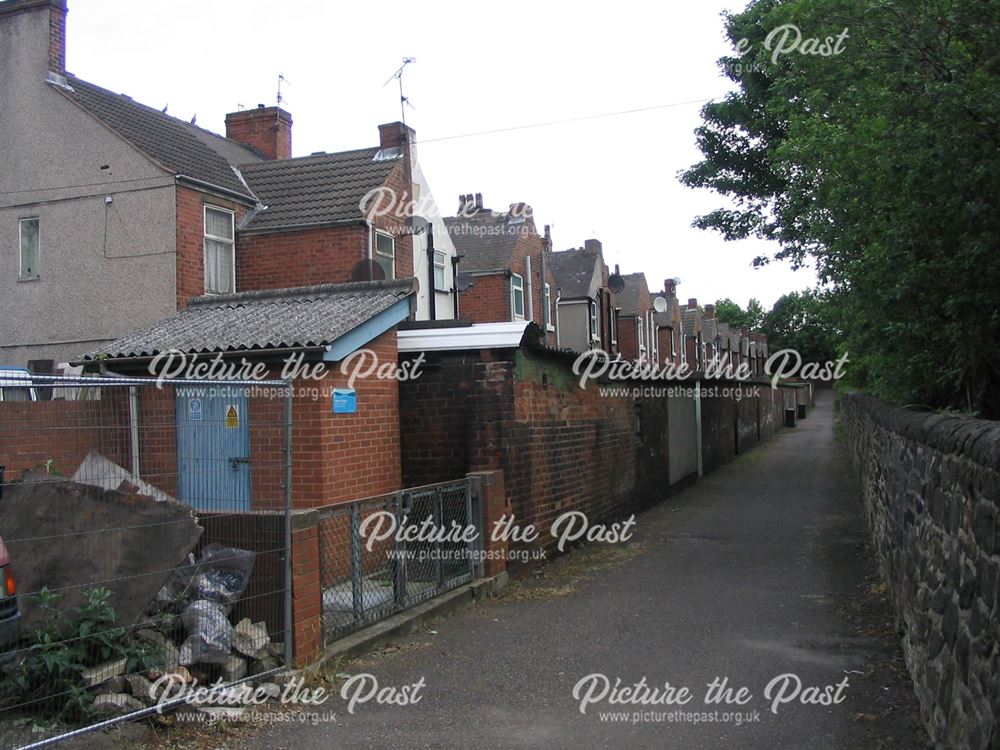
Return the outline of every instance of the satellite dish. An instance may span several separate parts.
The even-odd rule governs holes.
[[[609,277],[608,286],[613,293],[618,294],[624,289],[625,284],[624,279],[620,274],[616,272]]]
[[[371,259],[366,259],[358,262],[354,267],[352,271],[351,278],[351,282],[362,282],[383,280],[385,277],[384,271],[379,263]]]
[[[662,297],[658,296],[654,298],[653,303],[654,310],[658,313],[663,313],[667,312],[668,306],[666,300]]]
[[[428,230],[429,222],[423,217],[417,215],[413,215],[407,218],[407,222],[411,235],[418,235]]]

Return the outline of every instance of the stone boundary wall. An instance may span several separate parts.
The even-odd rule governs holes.
[[[1000,584],[1000,423],[914,412],[888,406],[868,396],[851,393],[842,399],[843,427],[854,470],[860,482],[869,528],[903,639],[904,652],[926,727],[936,745],[952,748],[1000,748],[1000,609],[998,591]]]

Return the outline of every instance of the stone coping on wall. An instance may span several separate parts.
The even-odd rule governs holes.
[[[857,392],[849,392],[842,397],[859,405],[882,427],[901,436],[944,452],[960,454],[986,467],[1000,471],[1000,422],[911,410],[886,404],[871,396]]]

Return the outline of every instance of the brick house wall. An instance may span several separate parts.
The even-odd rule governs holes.
[[[205,291],[204,240],[204,206],[208,205],[230,210],[235,213],[234,225],[238,226],[248,209],[245,205],[230,201],[180,185],[176,185],[176,278],[177,310],[185,308],[189,298],[203,295]],[[240,290],[237,270],[237,290]]]
[[[368,231],[366,226],[360,224],[352,226],[327,227],[291,232],[255,234],[238,233],[237,242],[237,288],[242,291],[298,287],[329,283],[343,283],[351,281],[356,266],[368,257]]]

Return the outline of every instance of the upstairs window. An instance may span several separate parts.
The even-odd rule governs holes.
[[[592,301],[588,303],[590,312],[590,338],[595,342],[599,340],[598,317],[598,308],[596,302]]]
[[[31,280],[39,278],[40,231],[39,218],[22,218],[19,223],[19,255],[20,261],[19,280]]]
[[[543,322],[546,330],[551,330],[553,327],[552,323],[551,304],[551,286],[546,282],[543,287]]]
[[[519,274],[512,274],[510,283],[511,291],[511,307],[514,320],[524,320],[525,305],[523,279]]]
[[[388,234],[376,232],[375,236],[374,253],[374,260],[382,268],[383,279],[394,279],[394,237]]]
[[[204,239],[205,293],[233,293],[235,289],[234,212],[206,205],[204,217]]]
[[[644,320],[639,316],[636,320],[637,328],[637,335],[638,349],[641,359],[641,354],[645,352],[644,327]]]
[[[446,284],[446,267],[447,257],[444,252],[434,251],[434,282],[435,290],[444,292],[448,291]]]

